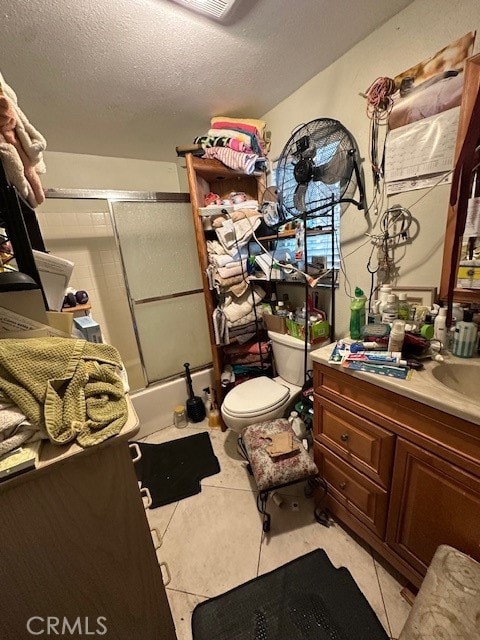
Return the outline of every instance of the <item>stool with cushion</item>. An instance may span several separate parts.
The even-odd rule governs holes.
[[[247,426],[243,431],[238,440],[240,451],[249,464],[249,468],[255,480],[259,493],[257,497],[257,508],[264,515],[263,524],[264,532],[269,532],[271,518],[265,509],[269,492],[274,491],[286,486],[303,481],[308,481],[311,492],[318,479],[318,469],[314,462],[312,457],[304,448],[301,442],[293,432],[290,425],[286,419],[277,419]],[[277,458],[272,458],[267,449],[272,443],[272,436],[285,432],[291,434],[295,451]]]

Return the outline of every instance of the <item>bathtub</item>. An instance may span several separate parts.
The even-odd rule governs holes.
[[[176,405],[185,405],[188,394],[185,378],[183,377],[168,382],[155,384],[145,389],[135,392],[130,397],[139,419],[140,430],[135,439],[143,438],[173,423],[173,411]],[[192,373],[193,386],[195,395],[203,396],[203,389],[212,384],[212,368]]]

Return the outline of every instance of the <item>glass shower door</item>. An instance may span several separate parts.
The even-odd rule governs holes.
[[[190,207],[190,203],[175,201],[147,202],[114,202],[110,203],[111,216],[121,254],[136,336],[147,383],[158,382],[175,376],[183,372],[183,362],[189,362],[193,369],[211,363],[211,355],[201,276],[198,263],[196,243]]]

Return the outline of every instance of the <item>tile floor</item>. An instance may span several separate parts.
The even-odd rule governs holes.
[[[267,537],[262,533],[261,518],[256,508],[255,485],[236,449],[236,433],[210,429],[203,423],[181,429],[167,427],[145,438],[147,443],[160,443],[207,430],[210,434],[213,448],[221,467],[221,473],[201,480],[202,490],[198,495],[146,512],[150,525],[157,528],[163,538],[162,546],[158,550],[159,561],[167,563],[171,578],[167,592],[179,640],[191,640],[190,622],[191,612],[197,604],[210,597],[217,595],[317,548],[323,548],[334,565],[347,567],[379,618],[391,638],[397,639],[408,614],[410,607],[400,595],[401,585],[391,569],[376,558],[369,547],[355,539],[338,524],[327,529],[315,522],[313,515],[313,501],[305,498],[301,483],[281,491],[284,502],[280,509],[269,501],[269,511],[272,516],[271,532]]]

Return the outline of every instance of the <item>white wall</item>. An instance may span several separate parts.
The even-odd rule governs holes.
[[[163,162],[60,152],[47,151],[44,156],[48,171],[42,179],[42,183],[45,188],[81,189],[105,189],[170,192],[179,192],[179,181],[176,162]]]
[[[368,136],[369,122],[366,115],[366,102],[358,93],[364,92],[378,76],[392,77],[434,54],[446,45],[468,32],[480,28],[480,6],[478,0],[417,0],[278,105],[263,116],[272,134],[271,158],[277,157],[290,136],[293,129],[299,124],[316,118],[329,117],[339,120],[356,138],[362,156],[366,158],[364,168],[366,177],[367,197],[370,203],[372,191],[371,174],[368,162]],[[407,246],[404,257],[398,261],[399,273],[397,284],[413,286],[439,286],[449,186],[441,186],[428,193],[418,205],[412,206],[412,213],[419,223],[419,234],[413,244]],[[366,240],[364,234],[377,217],[373,211],[366,219],[363,213],[350,206],[342,218],[341,229],[341,241],[344,255],[350,254]],[[345,260],[347,272],[352,288],[358,285],[366,291],[370,290],[370,276],[365,268],[372,245],[367,244]],[[344,290],[343,276],[337,298],[337,334],[342,335],[347,331],[349,318],[349,299]],[[427,191],[423,190],[391,197],[387,206],[398,203],[408,208]]]
[[[85,289],[89,294],[92,307],[91,314],[102,328],[104,339],[118,348],[127,369],[132,390],[144,387],[144,380],[130,313],[120,258],[114,237],[106,200],[97,200],[48,199],[37,211],[42,233],[48,250],[61,257],[72,260],[75,264],[70,285],[76,289]],[[70,189],[103,189],[170,192],[179,192],[179,186],[176,163],[169,163],[54,152],[47,152],[45,158],[48,173],[42,180],[44,187]]]

